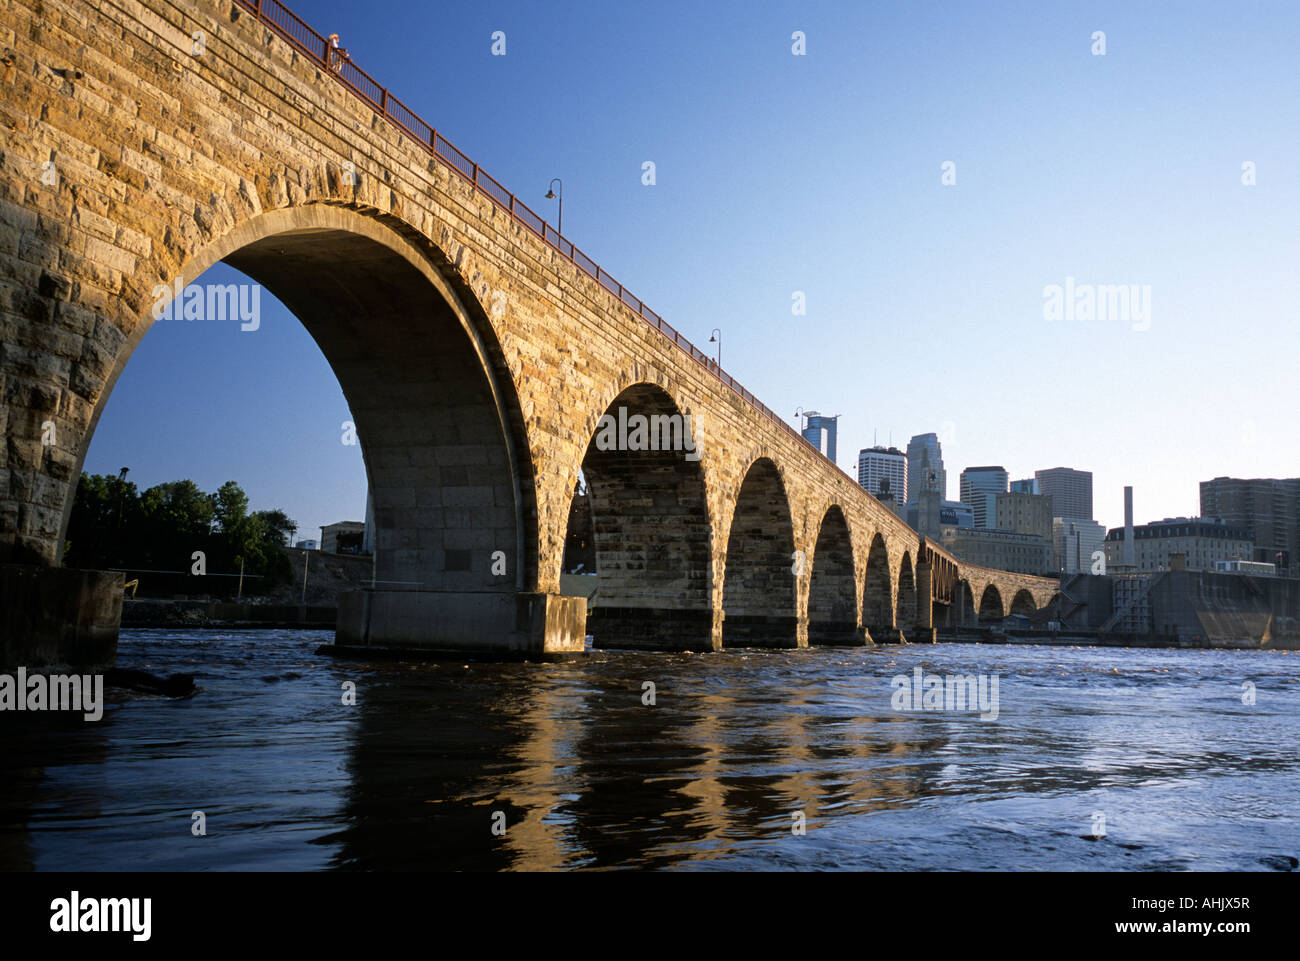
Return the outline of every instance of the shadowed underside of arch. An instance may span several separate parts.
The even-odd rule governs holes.
[[[874,641],[887,641],[894,635],[895,627],[892,588],[887,551],[883,537],[878,533],[873,537],[868,553],[862,603],[862,623],[868,634]]]
[[[183,277],[193,283],[217,259],[239,270],[287,305],[316,341],[346,396],[367,469],[374,510],[374,581],[370,590],[341,596],[337,638],[341,644],[438,648],[580,649],[583,633],[576,602],[534,594],[537,580],[537,515],[529,456],[517,400],[489,325],[474,301],[446,281],[441,253],[409,229],[345,208],[312,205],[279,210],[250,219],[188,260]],[[100,390],[77,456],[79,466],[113,386],[153,319],[137,318]],[[230,325],[230,336],[257,337],[257,328],[241,331],[237,322]]]
[[[899,587],[898,591],[896,621],[897,628],[905,637],[907,632],[915,627],[917,618],[917,597],[912,560],[909,552],[905,552],[901,560],[898,578]]]
[[[1034,614],[1038,609],[1037,605],[1031,592],[1026,589],[1021,589],[1014,595],[1011,606],[1010,613],[1028,615]]]
[[[861,645],[864,641],[857,624],[856,593],[852,547],[847,523],[839,506],[833,505],[824,515],[813,553],[808,605],[808,644]]]
[[[740,488],[728,538],[723,596],[724,617],[722,631],[722,647],[797,647],[796,580],[792,565],[794,550],[793,528],[786,491],[775,465],[769,459],[759,459],[750,467]]]
[[[985,589],[980,600],[978,612],[978,619],[980,623],[991,623],[1001,621],[1005,615],[1002,597],[996,586],[989,584]]]
[[[531,468],[515,463],[528,447],[506,442],[512,412],[497,406],[503,392],[494,384],[456,308],[425,274],[391,248],[359,234],[337,230],[308,229],[273,235],[229,254],[224,260],[273,292],[307,327],[338,378],[356,424],[375,504],[375,586],[438,591],[512,591],[536,583],[536,511],[531,494]]]
[[[597,647],[691,650],[713,650],[714,638],[711,586],[710,520],[699,459],[684,442],[690,427],[670,396],[658,386],[643,383],[627,388],[611,403],[588,447],[581,468],[589,486],[599,591],[586,623]]]

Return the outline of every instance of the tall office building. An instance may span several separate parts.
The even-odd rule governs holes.
[[[1039,488],[1038,493],[1052,497],[1056,517],[1093,519],[1093,476],[1091,472],[1062,467],[1034,471]]]
[[[1044,493],[1040,489],[1037,478],[1010,481],[1010,492],[1015,493],[1035,494],[1036,495]]]
[[[832,462],[836,462],[837,430],[837,423],[839,415],[831,416],[822,415],[815,411],[805,411],[804,416],[804,425],[801,433],[806,440],[829,458]]]
[[[1251,533],[1254,549],[1252,560],[1276,564],[1280,576],[1295,576],[1300,562],[1300,478],[1286,479],[1243,479],[1220,477],[1200,483],[1201,517],[1218,518],[1230,525],[1245,528]]]
[[[1008,472],[1001,466],[968,467],[960,476],[960,501],[972,506],[975,528],[980,529],[994,529],[998,527],[996,505],[998,495],[1008,493]]]
[[[860,451],[858,463],[858,484],[882,501],[889,500],[899,507],[903,505],[907,488],[908,462],[903,452],[895,448],[878,446]]]
[[[1089,519],[1054,517],[1053,522],[1053,562],[1055,570],[1064,574],[1091,573],[1096,562],[1095,553],[1101,551],[1104,557],[1105,528],[1098,522]]]
[[[910,485],[907,490],[906,498],[909,503],[918,500],[919,493],[925,486],[927,477],[923,476],[922,465],[923,454],[928,454],[928,470],[934,471],[937,476],[937,488],[941,501],[947,497],[946,472],[944,468],[939,440],[936,433],[913,435],[907,447],[908,476]]]

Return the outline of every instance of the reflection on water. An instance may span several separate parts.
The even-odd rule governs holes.
[[[316,655],[327,632],[136,632],[123,634],[118,666],[198,674],[202,693],[186,702],[117,696],[98,725],[45,716],[0,715],[4,800],[0,804],[0,867],[53,869],[406,869],[531,870],[626,867],[721,869],[1270,869],[1300,855],[1294,786],[1300,762],[1300,655],[1279,652],[1025,648],[954,645],[677,655],[597,651],[555,663],[366,663]],[[898,712],[891,707],[891,678],[919,667],[938,674],[998,674],[999,717],[985,722],[974,712]],[[207,837],[190,834],[194,811],[207,815]],[[357,705],[342,704],[345,680],[357,683]],[[1095,811],[1104,814],[1106,837],[1093,840]],[[1254,706],[1241,703],[1245,680],[1258,689]],[[644,704],[646,681],[654,683],[654,705]]]

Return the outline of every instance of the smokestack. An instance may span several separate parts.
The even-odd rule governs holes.
[[[1125,530],[1123,550],[1123,566],[1130,569],[1136,568],[1136,555],[1134,539],[1133,508],[1133,486],[1125,486],[1124,492]]]

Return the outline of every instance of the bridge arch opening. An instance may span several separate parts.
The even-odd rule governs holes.
[[[978,619],[980,623],[989,623],[1000,622],[1004,617],[1004,608],[1002,598],[1000,593],[995,585],[989,584],[985,589],[980,600],[978,612]]]
[[[691,423],[665,389],[643,382],[622,391],[602,414],[580,468],[588,489],[598,582],[597,593],[587,617],[587,628],[596,647],[691,650],[713,650],[711,526],[699,453],[684,440]],[[649,431],[659,431],[652,445]]]
[[[900,564],[898,578],[898,591],[896,621],[897,628],[905,638],[908,631],[915,628],[918,615],[917,596],[914,571],[910,553],[904,552]]]
[[[852,545],[848,525],[841,508],[833,504],[823,516],[812,557],[808,605],[808,644],[849,645],[864,643],[857,629],[857,604]]]
[[[1035,600],[1031,592],[1027,589],[1022,588],[1014,596],[1012,601],[1010,613],[1014,614],[1031,615],[1037,612],[1038,608]]]
[[[873,536],[868,553],[862,603],[862,624],[875,641],[889,640],[895,628],[892,598],[892,587],[887,550],[882,535],[878,533]]]
[[[751,465],[740,487],[728,537],[723,592],[722,647],[797,647],[797,582],[793,527],[786,489],[774,462],[762,457]]]
[[[251,218],[194,253],[174,277],[136,278],[148,306],[142,316],[120,317],[123,333],[103,378],[85,391],[92,408],[85,428],[78,433],[74,484],[100,416],[137,346],[155,324],[187,323],[192,319],[228,324],[234,337],[258,337],[262,318],[245,315],[244,306],[259,303],[258,290],[278,300],[306,328],[338,381],[351,416],[347,426],[333,409],[305,429],[319,432],[325,443],[347,443],[349,430],[360,448],[371,499],[373,556],[369,590],[340,598],[339,639],[344,642],[420,646],[466,646],[454,626],[488,594],[536,589],[537,515],[526,432],[508,370],[485,313],[438,249],[398,221],[336,206],[307,205],[268,212]],[[483,632],[468,647],[519,647],[513,601],[501,603],[500,616],[478,619]],[[207,282],[209,268],[220,262],[244,275],[234,298]],[[236,302],[241,306],[238,318],[226,316]],[[72,505],[69,491],[63,530]]]

